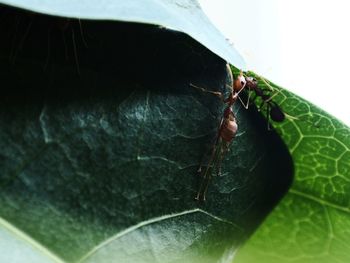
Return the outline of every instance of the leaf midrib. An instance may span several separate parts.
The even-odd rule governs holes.
[[[229,224],[240,230],[243,230],[243,228],[233,222],[223,218],[214,215],[206,211],[199,208],[196,208],[191,210],[187,210],[177,213],[169,214],[157,217],[141,222],[126,229],[116,234],[98,245],[90,250],[78,260],[77,259],[76,263],[82,263],[94,254],[95,254],[101,249],[112,242],[142,227],[165,220],[185,215],[197,213],[201,213],[206,215],[216,220],[226,224]],[[15,238],[22,240],[27,244],[31,246],[42,254],[56,263],[68,263],[60,258],[47,248],[42,245],[20,230],[12,225],[4,219],[0,217],[0,226],[2,226],[7,230],[12,233]]]
[[[82,263],[86,260],[91,256],[95,254],[101,249],[112,242],[142,227],[165,220],[190,214],[198,213],[202,213],[216,220],[233,226],[240,230],[243,230],[243,228],[233,222],[223,218],[221,218],[199,208],[194,208],[196,209],[181,211],[183,212],[169,214],[157,217],[141,222],[126,229],[116,234],[110,238],[101,243],[92,249],[79,259],[76,263]]]

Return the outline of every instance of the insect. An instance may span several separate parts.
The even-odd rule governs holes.
[[[197,194],[195,198],[197,200],[206,200],[206,195],[208,188],[212,175],[215,171],[219,177],[221,173],[221,167],[223,159],[228,150],[230,145],[234,138],[237,132],[238,127],[235,115],[233,111],[232,107],[237,99],[239,94],[244,88],[246,85],[246,79],[241,72],[240,75],[234,80],[232,88],[230,87],[231,91],[228,97],[225,99],[222,93],[220,92],[209,91],[205,89],[192,84],[189,84],[193,87],[202,91],[203,92],[210,93],[219,97],[223,102],[226,106],[223,113],[213,144],[211,148],[210,158],[203,173],[203,177]],[[199,173],[202,173],[203,160],[198,170]]]
[[[255,102],[259,96],[261,99],[261,105],[257,108],[262,109],[266,104],[266,110],[268,129],[270,129],[270,125],[269,121],[271,117],[272,121],[281,122],[286,118],[286,114],[282,110],[278,104],[271,99],[278,94],[278,92],[272,95],[270,94],[271,90],[262,88],[258,86],[258,82],[254,77],[246,76],[241,71],[237,78],[233,80],[233,87],[226,85],[231,91],[228,97],[225,99],[222,93],[208,90],[197,86],[190,83],[191,86],[203,92],[212,94],[218,96],[226,106],[215,137],[212,146],[209,150],[211,151],[209,160],[204,171],[202,171],[203,163],[203,159],[198,170],[199,173],[203,173],[203,177],[195,199],[205,201],[208,188],[212,175],[216,172],[217,176],[221,176],[221,170],[222,162],[227,151],[237,132],[238,127],[236,118],[232,108],[235,102],[238,98],[244,107],[248,109],[249,105]],[[248,99],[246,105],[242,100],[239,95],[244,89],[248,89]],[[250,101],[251,91],[253,91],[255,96]],[[231,73],[230,68],[229,71]]]
[[[263,108],[264,105],[266,105],[266,112],[268,128],[270,131],[270,121],[269,123],[270,117],[273,121],[278,122],[283,122],[286,116],[285,114],[277,103],[272,100],[274,96],[275,96],[279,93],[278,92],[273,95],[270,94],[271,91],[268,89],[263,89],[258,86],[258,83],[256,79],[252,77],[245,77],[246,83],[246,87],[248,90],[248,99],[246,104],[244,103],[240,97],[239,98],[241,102],[246,109],[248,109],[249,105],[255,102],[255,101],[259,96],[261,99],[261,103],[259,107],[258,106],[259,110]],[[250,101],[251,92],[249,91],[253,91],[255,95]]]

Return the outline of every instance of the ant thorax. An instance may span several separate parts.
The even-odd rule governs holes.
[[[246,86],[250,89],[256,90],[256,89],[258,85],[258,83],[256,79],[252,77],[246,77]]]

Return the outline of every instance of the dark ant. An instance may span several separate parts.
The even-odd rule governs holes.
[[[223,159],[229,148],[229,147],[237,132],[238,127],[235,115],[232,108],[238,97],[242,105],[247,109],[259,96],[262,101],[260,105],[259,110],[266,104],[266,110],[268,126],[270,130],[269,121],[270,117],[274,121],[281,122],[286,118],[285,114],[277,103],[272,100],[277,93],[271,96],[268,89],[263,89],[259,87],[256,79],[252,77],[244,76],[241,71],[236,79],[234,79],[232,87],[227,85],[227,86],[231,91],[228,97],[225,99],[222,93],[208,90],[197,86],[190,83],[191,86],[203,92],[212,94],[220,98],[226,106],[223,116],[221,119],[211,150],[210,158],[206,166],[200,186],[195,199],[206,201],[206,195],[213,171],[216,169],[217,176],[221,176],[221,168]],[[239,96],[239,93],[245,89],[243,88],[249,88],[248,100],[246,106]],[[255,97],[249,102],[251,93],[250,91],[254,91]],[[201,173],[204,159],[203,159],[199,167],[198,172]],[[232,74],[228,66],[228,72],[231,73],[231,79],[233,79]]]
[[[246,82],[246,86],[248,90],[248,99],[246,104],[245,105],[241,99],[242,98],[239,98],[242,104],[246,109],[259,97],[261,98],[261,103],[258,109],[262,109],[265,104],[266,106],[266,114],[267,118],[268,128],[270,131],[270,126],[269,119],[271,118],[273,121],[278,122],[282,122],[284,121],[286,116],[285,114],[277,103],[272,100],[274,96],[275,96],[279,93],[274,93],[276,94],[272,95],[269,94],[270,90],[268,89],[263,89],[258,86],[258,82],[255,78],[251,77],[245,77]],[[255,97],[253,97],[250,102],[250,100],[251,92],[249,91],[254,91]]]
[[[195,198],[197,200],[206,200],[206,195],[208,188],[212,175],[212,170],[216,169],[217,176],[221,176],[221,167],[223,159],[225,155],[229,149],[229,147],[237,132],[238,127],[235,115],[232,108],[233,105],[237,99],[239,94],[244,88],[246,85],[246,80],[242,73],[234,80],[233,85],[230,89],[231,91],[229,95],[225,100],[221,92],[216,92],[207,90],[191,84],[189,85],[204,92],[212,94],[218,96],[223,102],[226,106],[218,128],[218,130],[213,144],[211,150],[210,158],[206,166],[200,186],[197,194]],[[202,173],[203,159],[197,172]]]
[[[248,99],[246,105],[243,102],[239,96],[240,101],[245,108],[248,109],[249,105],[253,104],[258,97],[262,98],[261,99],[261,103],[258,107],[259,112],[266,104],[266,114],[267,120],[268,130],[270,130],[270,118],[276,122],[283,122],[286,118],[292,120],[296,120],[308,123],[310,125],[316,128],[320,127],[319,125],[309,120],[305,119],[298,118],[290,115],[283,111],[279,105],[271,99],[275,96],[282,90],[280,90],[271,95],[270,93],[273,89],[269,83],[264,78],[259,76],[260,80],[269,88],[261,88],[258,86],[258,82],[255,78],[246,76],[246,86],[248,89]],[[249,91],[254,91],[255,96],[250,101],[251,92]]]

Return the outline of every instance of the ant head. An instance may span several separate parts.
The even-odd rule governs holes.
[[[246,84],[249,89],[256,89],[258,85],[258,82],[255,78],[251,77],[247,77],[245,78],[246,80]]]
[[[238,92],[245,87],[246,83],[246,78],[244,77],[242,72],[240,72],[240,75],[234,80],[233,87],[235,92]]]

